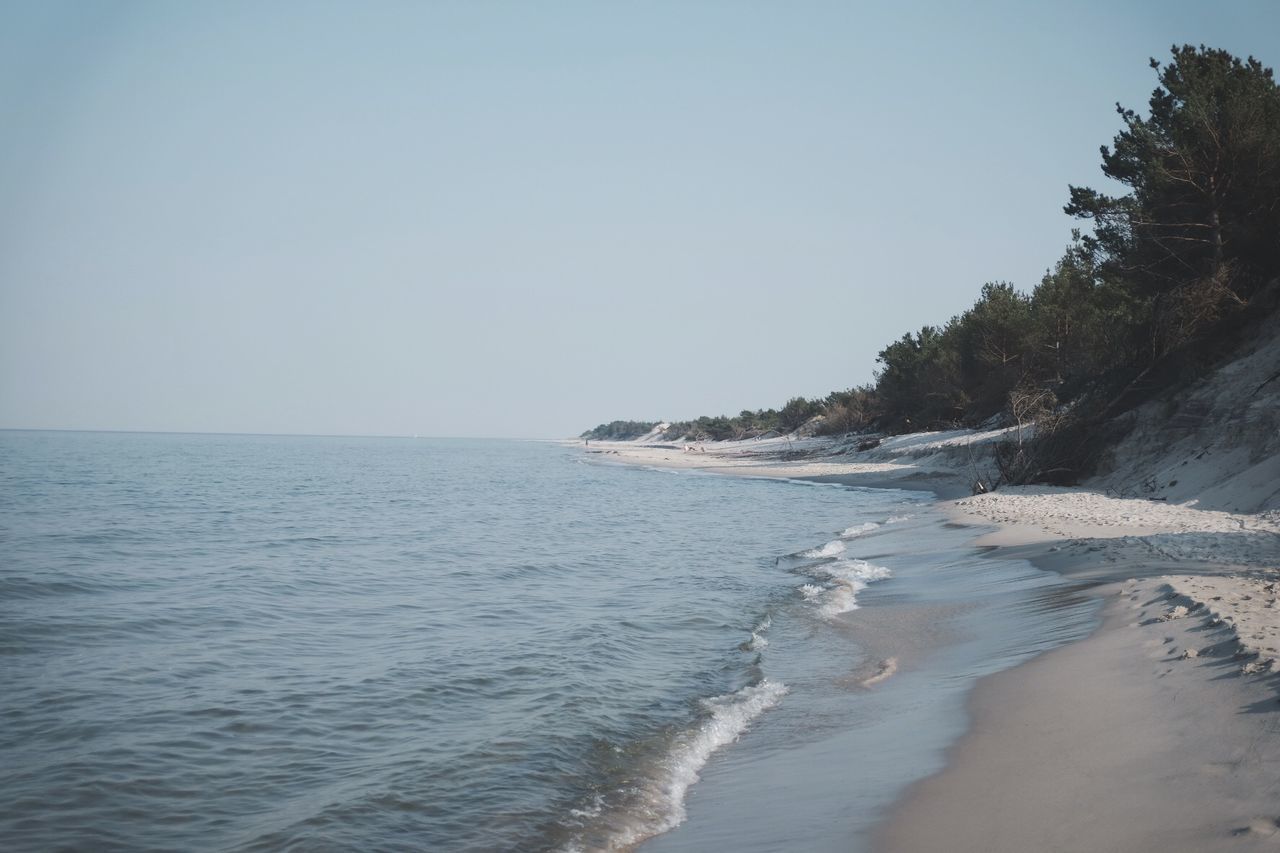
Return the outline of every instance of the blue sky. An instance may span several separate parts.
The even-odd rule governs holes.
[[[1028,290],[1060,255],[1074,223],[1061,213],[1068,183],[1100,185],[1098,148],[1116,133],[1115,101],[1142,108],[1156,80],[1146,60],[1186,41],[1280,63],[1280,3],[894,3],[19,3],[0,8],[0,427],[558,437],[613,418],[680,418],[778,405],[794,394],[815,395],[871,380],[876,352],[905,331],[945,320],[969,305],[984,281],[1008,280]]]

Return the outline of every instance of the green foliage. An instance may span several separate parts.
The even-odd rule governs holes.
[[[800,397],[794,397],[785,404],[779,413],[779,418],[783,429],[789,432],[794,431],[820,412],[821,407],[819,401],[813,401]]]
[[[822,420],[817,429],[818,435],[835,435],[856,432],[867,428],[882,416],[882,407],[874,386],[866,385],[842,391],[832,392],[822,403]]]
[[[1064,256],[1028,297],[1005,283],[987,284],[974,306],[942,328],[928,327],[889,345],[880,353],[877,389],[882,407],[882,427],[914,429],[978,422],[1003,409],[1012,418],[1012,400],[1083,401],[1061,427],[1066,440],[1038,442],[1056,459],[1041,458],[1021,447],[1026,472],[1069,471],[1068,447],[1093,449],[1074,453],[1079,461],[1095,454],[1101,422],[1169,383],[1185,380],[1223,350],[1241,315],[1275,308],[1266,284],[1280,276],[1280,92],[1270,71],[1252,58],[1243,62],[1221,50],[1174,47],[1172,61],[1163,67],[1153,61],[1161,83],[1151,97],[1148,117],[1119,107],[1124,128],[1102,152],[1103,172],[1131,190],[1114,198],[1087,188],[1071,187],[1067,212],[1094,222],[1093,234],[1076,236]],[[1036,415],[1042,423],[1054,411],[1051,407]]]
[[[959,366],[959,383],[969,401],[966,413],[970,419],[982,420],[1001,410],[1005,405],[1010,391],[1024,380],[1029,369],[1028,356],[1031,346],[1032,331],[1030,298],[1016,291],[1011,283],[987,283],[974,306],[954,321],[951,336]]]
[[[589,440],[626,440],[635,438],[645,435],[658,425],[656,422],[622,421],[620,420],[600,425],[584,432],[579,437]]]
[[[774,409],[762,409],[754,411],[743,409],[737,417],[717,416],[703,416],[691,421],[676,422],[671,424],[660,437],[666,441],[692,440],[739,440],[766,435],[781,430],[781,420],[779,412]]]
[[[1144,322],[1147,316],[1144,304],[1119,280],[1103,278],[1093,252],[1078,236],[1051,272],[1047,273],[1032,294],[1030,302],[1030,340],[1027,357],[1029,377],[1059,387],[1069,396],[1118,364],[1130,364],[1142,356],[1135,348],[1132,330]]]
[[[1133,330],[1147,339],[1150,359],[1194,339],[1234,310],[1239,310],[1280,268],[1280,92],[1270,71],[1253,58],[1243,61],[1222,50],[1174,46],[1172,61],[1164,66],[1151,59],[1160,84],[1150,97],[1148,117],[1117,105],[1124,128],[1102,152],[1104,174],[1130,188],[1127,195],[1111,197],[1085,187],[1071,187],[1067,213],[1094,222],[1094,232],[1085,242],[1100,255],[1108,276],[1123,281],[1136,297],[1149,303],[1147,322]]]
[[[695,421],[695,435],[699,438],[706,438],[712,440],[727,440],[735,437],[735,425],[727,416],[718,416],[714,417],[702,416]]]
[[[1114,416],[1159,388],[1187,380],[1229,349],[1242,322],[1277,308],[1280,297],[1280,93],[1271,71],[1252,58],[1241,61],[1223,50],[1175,46],[1169,64],[1150,61],[1160,80],[1145,115],[1117,106],[1124,127],[1102,152],[1102,172],[1129,189],[1118,197],[1072,185],[1066,212],[1093,223],[1092,233],[1074,232],[1071,246],[1028,296],[1006,282],[986,283],[972,307],[942,326],[926,326],[887,345],[879,354],[875,384],[830,393],[825,399],[792,398],[779,410],[742,411],[737,417],[707,417],[671,426],[664,438],[737,439],[796,430],[820,414],[819,434],[840,434],[862,430],[907,431],[979,423],[1000,412],[1019,427],[1036,424],[1034,441],[1020,429],[998,458],[1005,480],[1047,479],[1066,483],[1086,472],[1119,427]]]
[[[691,421],[671,422],[668,427],[662,434],[660,438],[665,441],[677,441],[689,437],[694,427]]]
[[[891,429],[911,431],[956,423],[963,415],[969,399],[961,386],[959,341],[956,320],[943,329],[927,325],[914,335],[909,333],[882,350],[877,359],[884,367],[877,373],[877,390],[883,406],[886,426]]]

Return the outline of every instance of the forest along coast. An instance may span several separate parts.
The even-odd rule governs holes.
[[[1144,111],[1118,107],[1122,129],[1102,152],[1102,172],[1127,190],[1116,196],[1082,186],[1068,187],[1065,209],[1082,223],[1064,254],[1029,294],[1003,282],[988,283],[969,311],[891,342],[880,352],[875,382],[813,399],[794,397],[781,407],[679,421],[613,421],[583,433],[587,453],[634,464],[933,491],[956,522],[997,528],[975,539],[993,559],[1022,558],[1076,580],[1103,603],[1099,630],[1088,638],[981,681],[971,698],[971,729],[949,753],[946,770],[912,788],[874,837],[881,850],[1271,850],[1280,832],[1280,494],[1280,90],[1269,67],[1213,48],[1182,46],[1165,63],[1151,61],[1159,83]]]

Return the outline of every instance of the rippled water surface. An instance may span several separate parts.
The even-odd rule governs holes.
[[[0,646],[0,844],[4,849],[383,850],[587,849],[638,841],[681,822],[693,781],[732,743],[780,708],[806,709],[804,726],[821,728],[841,695],[805,687],[837,679],[857,663],[859,645],[835,630],[865,596],[904,571],[856,544],[924,511],[919,494],[661,472],[590,464],[579,450],[544,444],[493,441],[0,432]]]

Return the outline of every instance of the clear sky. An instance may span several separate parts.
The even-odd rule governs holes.
[[[944,321],[970,304],[984,281],[1008,280],[1028,290],[1061,254],[1074,223],[1061,212],[1069,183],[1101,186],[1098,150],[1119,129],[1113,103],[1142,108],[1156,80],[1146,58],[1166,58],[1171,43],[1203,43],[1280,65],[1280,2],[1249,2],[664,2],[176,3],[0,2],[0,427],[560,437],[615,418],[676,419],[772,406],[871,380],[877,351],[907,330]]]

